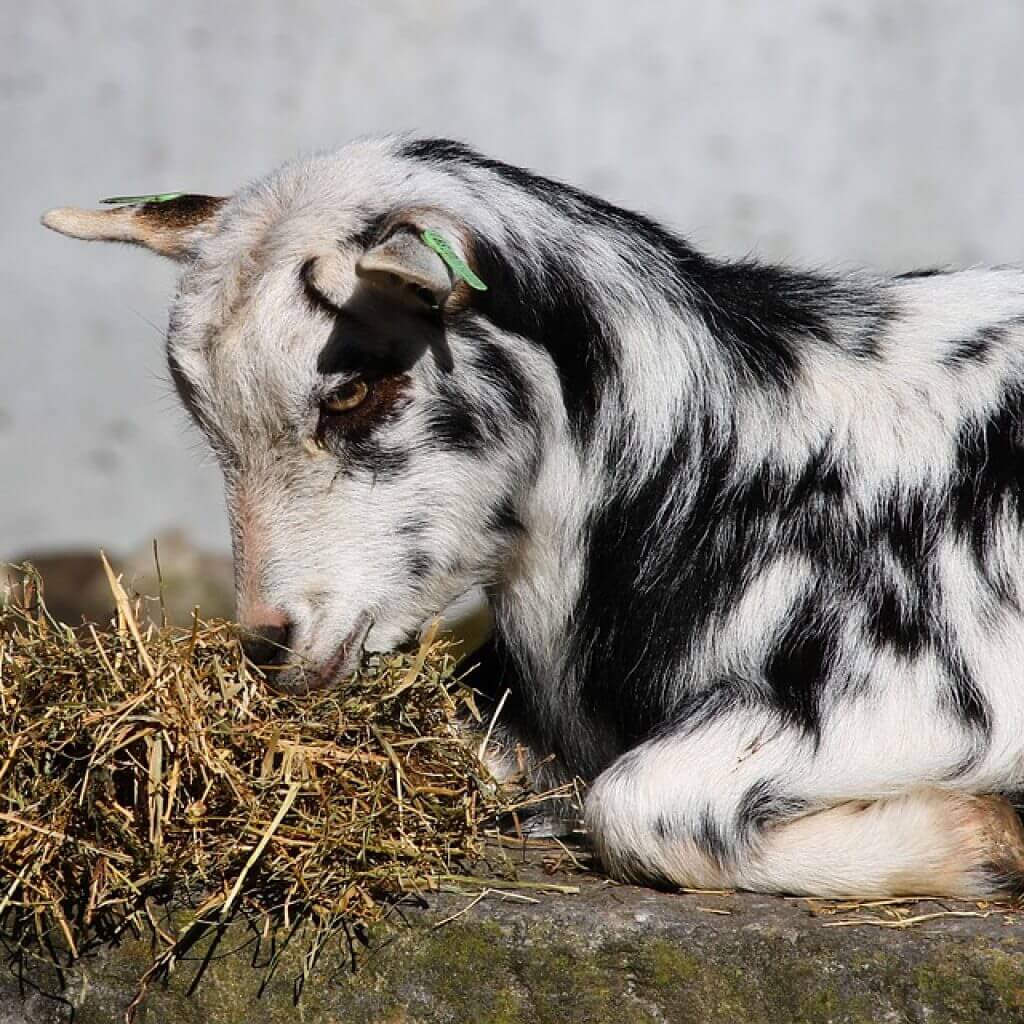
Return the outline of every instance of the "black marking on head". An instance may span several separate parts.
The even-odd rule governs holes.
[[[419,550],[414,550],[403,556],[407,573],[415,579],[425,579],[435,567],[436,563],[426,552]]]
[[[980,328],[966,337],[951,342],[947,351],[943,354],[941,361],[944,366],[954,368],[983,363],[991,350],[1005,340],[1006,334],[1005,328],[998,326],[988,326]]]
[[[555,365],[569,421],[577,437],[585,438],[599,405],[607,379],[615,363],[612,344],[585,281],[552,253],[545,259],[539,252],[537,261],[525,278],[514,272],[497,248],[484,239],[478,238],[473,242],[474,260],[478,273],[488,284],[488,291],[476,295],[473,309],[501,330],[521,336],[544,348]]]
[[[411,461],[409,453],[404,449],[387,444],[374,434],[367,434],[353,439],[346,444],[345,452],[346,468],[359,469],[371,473],[376,481],[392,481],[401,477],[407,472]]]
[[[765,662],[763,672],[772,702],[785,719],[816,739],[820,733],[821,719],[820,700],[828,678],[835,664],[838,646],[836,625],[823,615],[820,598],[811,592],[786,616],[786,623]]]
[[[362,378],[367,386],[366,398],[351,410],[335,415],[328,415],[321,409],[317,431],[317,441],[347,460],[342,469],[355,468],[377,471],[384,477],[397,475],[403,472],[408,462],[407,453],[382,443],[380,432],[401,415],[403,409],[409,404],[410,378],[404,375],[377,378]]]
[[[470,454],[478,454],[486,448],[488,441],[488,428],[484,418],[485,411],[472,402],[467,394],[448,378],[442,378],[437,381],[436,392],[431,398],[426,414],[427,430],[438,445],[449,450]]]
[[[354,246],[360,250],[366,250],[380,240],[384,230],[393,219],[392,215],[388,213],[369,218],[360,230],[353,235],[346,243]]]
[[[806,801],[783,793],[774,779],[762,779],[750,786],[743,795],[738,805],[736,813],[736,831],[742,837],[748,837],[749,833],[758,832],[776,823],[790,819],[806,812],[808,805]]]
[[[412,537],[421,537],[428,531],[429,527],[428,521],[420,515],[414,513],[403,516],[398,525],[397,532],[403,536]]]
[[[338,315],[340,309],[323,294],[316,285],[314,279],[315,258],[309,258],[303,262],[299,270],[299,279],[302,286],[304,299],[312,310],[334,317]]]
[[[509,496],[505,496],[490,511],[487,516],[486,527],[490,531],[507,534],[521,534],[525,532],[525,527],[518,513],[514,500]]]
[[[473,373],[477,374],[494,390],[517,423],[533,423],[536,418],[536,411],[528,378],[518,360],[499,342],[495,340],[471,317],[467,317],[458,325],[461,332],[471,343]]]

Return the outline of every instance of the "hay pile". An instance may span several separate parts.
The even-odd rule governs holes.
[[[240,912],[289,928],[298,919],[315,921],[320,933],[372,921],[400,893],[426,889],[468,864],[480,852],[485,827],[509,801],[456,734],[455,715],[472,713],[472,694],[456,681],[454,653],[444,641],[427,640],[415,654],[378,657],[367,670],[334,692],[297,699],[273,694],[243,657],[231,624],[196,620],[191,630],[141,629],[127,594],[109,573],[119,615],[106,632],[57,624],[46,612],[38,579],[28,575],[10,590],[0,613],[0,931],[22,949],[61,946],[75,957],[86,944],[150,925],[161,938],[156,963],[166,966],[199,929],[219,926]],[[171,899],[193,907],[186,926],[171,934],[154,911]]]

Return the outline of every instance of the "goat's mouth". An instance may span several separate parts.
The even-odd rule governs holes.
[[[311,664],[293,663],[267,679],[273,689],[292,695],[302,695],[332,689],[359,667],[365,642],[374,622],[369,612],[364,612],[357,618],[356,623],[327,660],[319,668]]]

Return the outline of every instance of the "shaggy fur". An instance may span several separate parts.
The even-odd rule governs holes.
[[[280,685],[327,685],[355,664],[363,648],[393,648],[472,585],[487,589],[497,626],[481,677],[512,691],[500,724],[541,758],[554,753],[558,772],[590,782],[585,815],[599,853],[614,875],[672,885],[726,885],[822,895],[1001,894],[1021,885],[1021,827],[999,794],[1021,787],[1024,768],[1024,273],[1008,268],[838,276],[711,260],[650,220],[445,140],[388,137],[288,166],[219,205],[200,229],[190,222],[167,348],[180,394],[209,438],[224,471],[234,539],[241,619],[264,633],[264,657],[280,646]],[[357,265],[401,232],[430,227],[447,237],[489,288],[396,293],[360,275]],[[369,394],[350,414],[325,414],[330,396],[350,394],[360,380]]]

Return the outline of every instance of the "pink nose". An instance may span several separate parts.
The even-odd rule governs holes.
[[[282,666],[288,662],[290,654],[291,624],[285,620],[243,627],[240,640],[245,656],[255,665],[267,667]]]

